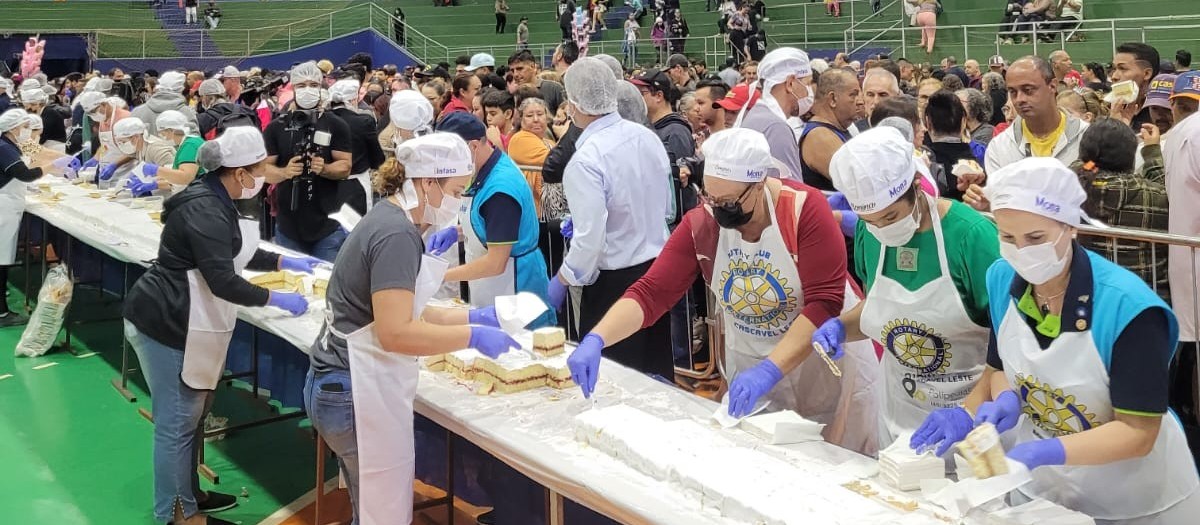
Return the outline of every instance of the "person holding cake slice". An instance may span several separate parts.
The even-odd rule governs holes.
[[[804,417],[826,424],[824,435],[829,442],[867,454],[875,452],[874,384],[879,362],[870,342],[848,346],[839,379],[825,363],[812,355],[811,334],[816,327],[859,301],[846,270],[845,250],[827,248],[842,245],[840,230],[822,193],[785,177],[787,168],[771,156],[767,139],[758,131],[736,127],[716,133],[704,142],[705,205],[688,211],[647,273],[631,286],[567,359],[574,380],[590,398],[596,388],[601,350],[658,321],[701,275],[718,301],[725,325],[724,375],[730,379],[728,413],[735,418],[747,415],[762,398],[772,400],[770,410],[794,410]]]
[[[845,341],[873,340],[884,348],[883,367],[884,400],[880,408],[879,447],[886,448],[900,435],[914,432],[931,413],[969,431],[973,418],[961,408],[983,372],[989,326],[986,270],[999,256],[995,227],[984,217],[963,203],[926,195],[920,188],[921,173],[910,142],[893,127],[879,127],[861,133],[836,151],[830,165],[833,184],[842,193],[834,198],[846,201],[842,214],[856,214],[859,219],[855,235],[854,266],[867,291],[865,300],[853,310],[827,321],[814,333],[813,341],[838,356]],[[945,444],[937,453],[942,455],[949,446]]]

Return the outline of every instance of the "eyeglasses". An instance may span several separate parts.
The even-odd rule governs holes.
[[[754,186],[753,184],[746,187],[744,191],[736,198],[732,200],[727,200],[719,201],[705,191],[701,191],[700,196],[702,203],[711,207],[727,207],[731,205],[740,205]]]

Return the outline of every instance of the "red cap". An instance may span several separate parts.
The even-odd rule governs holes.
[[[716,102],[716,103],[726,110],[731,111],[740,111],[742,107],[747,105],[747,100],[749,99],[749,107],[752,107],[757,102],[761,95],[761,90],[756,90],[752,98],[749,98],[749,84],[739,84],[729,91],[726,97]]]

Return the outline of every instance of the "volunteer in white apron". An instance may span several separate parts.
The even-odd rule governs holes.
[[[128,117],[117,122],[113,127],[112,134],[117,150],[121,153],[122,157],[101,167],[97,177],[102,184],[106,183],[112,187],[126,187],[136,196],[144,196],[159,189],[159,182],[167,182],[157,174],[160,166],[171,166],[174,160],[175,152],[173,145],[156,136],[149,135],[147,126],[140,118]]]
[[[31,138],[29,115],[23,109],[10,109],[0,115],[0,293],[7,289],[9,267],[15,264],[19,232],[25,207],[26,184],[42,177],[43,173],[42,167],[32,165],[34,160],[23,156],[20,144],[28,142]],[[10,311],[6,299],[0,294],[0,327],[12,326],[25,323],[27,318],[20,314]]]
[[[266,152],[260,131],[251,127],[236,127],[200,149],[199,159],[209,173],[167,201],[162,215],[164,224],[157,260],[132,287],[124,304],[125,334],[136,353],[150,389],[154,421],[154,516],[158,521],[179,524],[231,524],[206,514],[236,506],[235,496],[200,490],[196,474],[198,449],[203,445],[203,421],[224,368],[225,357],[236,324],[236,307],[272,306],[300,316],[307,310],[307,301],[301,294],[268,290],[251,284],[240,275],[243,269],[263,271],[290,270],[311,272],[317,259],[285,257],[258,249],[257,223],[237,217],[234,201],[256,196],[264,182]]]
[[[813,335],[814,342],[838,355],[844,341],[872,340],[884,348],[882,398],[880,402],[879,446],[886,449],[899,435],[914,433],[931,412],[938,412],[955,423],[963,435],[973,427],[973,417],[961,407],[983,373],[990,325],[985,274],[999,256],[995,225],[964,203],[928,196],[919,185],[922,176],[910,142],[894,127],[876,127],[852,138],[834,154],[830,166],[833,184],[845,197],[851,214],[858,213],[859,223],[855,236],[855,267],[867,290],[865,301],[841,316],[825,322]],[[937,453],[948,450],[948,440]]]
[[[990,174],[984,193],[996,218],[1003,258],[989,270],[987,278],[994,329],[981,391],[986,402],[978,408],[976,422],[992,422],[1002,431],[1012,430],[1018,444],[1007,455],[1032,470],[1033,482],[1018,489],[1025,497],[1046,499],[1096,518],[1097,524],[1178,525],[1196,522],[1200,512],[1200,481],[1179,420],[1168,408],[1168,366],[1176,349],[1179,329],[1173,312],[1138,276],[1079,246],[1074,239],[1086,196],[1075,173],[1052,158],[1029,158]]]
[[[494,307],[471,310],[424,307],[441,283],[446,261],[427,253],[402,197],[405,186],[411,183],[419,207],[438,207],[449,199],[439,188],[447,179],[469,177],[474,168],[468,145],[454,134],[436,133],[408,140],[397,148],[398,169],[381,169],[376,175],[375,190],[385,197],[352,229],[336,260],[326,296],[327,320],[310,353],[311,365],[305,387],[305,407],[313,425],[336,454],[350,490],[356,525],[406,525],[412,521],[414,466],[413,402],[418,380],[418,357],[471,347],[493,358],[520,345],[497,327]]]
[[[360,111],[358,107],[360,82],[354,79],[341,79],[328,88],[332,112],[346,122],[351,132],[351,167],[349,179],[340,185],[345,193],[345,200],[358,214],[364,214],[374,205],[374,193],[371,186],[371,171],[378,168],[386,159],[378,138],[378,128],[374,114]]]
[[[545,261],[539,246],[539,225],[532,192],[521,171],[508,155],[493,146],[486,138],[487,129],[479,119],[467,112],[455,112],[447,115],[438,123],[437,130],[455,133],[470,144],[476,171],[468,186],[448,185],[444,187],[455,202],[463,197],[458,220],[460,226],[448,226],[434,234],[429,243],[431,252],[439,255],[455,247],[460,237],[465,238],[466,263],[447,271],[446,282],[468,281],[472,306],[492,305],[496,297],[531,291],[548,303],[549,279]],[[552,307],[528,326],[535,328],[554,324],[557,315]]]
[[[719,302],[725,325],[725,375],[731,379],[729,413],[735,417],[745,416],[763,398],[771,400],[770,411],[792,409],[806,417],[826,424],[826,438],[836,444],[867,453],[875,451],[876,419],[873,390],[879,361],[870,342],[848,345],[839,380],[808,344],[815,326],[857,304],[858,299],[849,283],[844,250],[827,249],[842,244],[839,229],[821,192],[800,183],[769,177],[784,168],[770,156],[768,143],[761,133],[741,127],[714,133],[704,144],[705,206],[689,210],[646,275],[637,281],[583,340],[568,361],[575,381],[589,397],[596,387],[602,349],[655,322],[686,293],[698,275],[703,277]]]
[[[80,104],[85,113],[97,126],[101,150],[92,153],[94,159],[100,164],[106,164],[120,161],[124,156],[118,148],[113,133],[113,126],[119,121],[130,116],[124,101],[118,97],[104,97],[101,93],[94,95],[81,96]],[[94,163],[94,167],[102,167]]]
[[[156,133],[162,140],[175,149],[175,155],[171,163],[159,166],[155,173],[160,189],[169,190],[173,193],[181,191],[203,172],[197,163],[198,149],[205,143],[204,139],[193,133],[189,122],[184,114],[174,110],[165,110],[157,116],[155,122]]]

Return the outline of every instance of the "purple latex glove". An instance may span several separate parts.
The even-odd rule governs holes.
[[[494,359],[511,350],[520,348],[520,344],[507,334],[498,328],[487,326],[482,326],[472,325],[470,328],[469,346],[474,349],[487,356]]]
[[[968,433],[973,429],[974,423],[969,413],[962,407],[936,409],[930,413],[920,427],[914,433],[910,441],[910,447],[914,450],[919,452],[941,442],[935,453],[941,457],[955,444],[965,438]]]
[[[268,305],[282,309],[290,313],[294,316],[298,316],[304,314],[308,308],[308,301],[301,295],[296,293],[271,291]]]
[[[572,218],[568,217],[561,223],[560,228],[560,232],[564,238],[569,240],[573,238],[573,223]]]
[[[136,177],[129,177],[126,182],[126,186],[135,198],[140,197],[148,196],[158,189],[158,184],[156,180],[152,180],[148,182]]]
[[[844,236],[854,238],[856,226],[858,221],[858,215],[853,212],[849,203],[845,196],[840,192],[831,194],[827,197],[827,201],[833,210],[840,212],[839,227]]]
[[[1002,433],[1015,427],[1019,420],[1022,412],[1019,398],[1013,390],[1005,390],[993,401],[983,403],[976,412],[975,424],[992,423],[996,428],[998,432]]]
[[[66,156],[55,160],[52,164],[56,169],[62,172],[64,177],[70,180],[72,180],[78,177],[78,172],[82,165],[78,158],[74,156]]]
[[[580,386],[585,398],[589,398],[594,392],[598,377],[598,371],[601,360],[601,353],[606,344],[600,335],[593,333],[588,333],[568,358],[567,362],[574,382]]]
[[[83,163],[80,169],[86,169],[98,167],[99,161],[97,157],[93,157],[87,161],[88,162]]]
[[[143,177],[148,178],[153,178],[157,176],[157,173],[160,168],[158,165],[151,163],[143,163],[140,168]]]
[[[102,169],[99,172],[98,178],[102,181],[107,181],[111,179],[117,170],[119,166],[115,163],[109,163]]]
[[[500,327],[494,306],[487,306],[473,309],[471,309],[468,314],[469,324],[487,326],[498,328]]]
[[[548,305],[551,310],[557,310],[563,306],[567,293],[567,287],[556,274],[550,278],[548,289]]]
[[[1058,437],[1021,443],[1012,448],[1006,456],[1022,463],[1031,470],[1043,466],[1055,466],[1064,465],[1066,461],[1064,446]]]
[[[458,242],[459,236],[458,228],[455,226],[451,226],[437,232],[430,237],[429,244],[427,248],[427,252],[436,255],[440,255],[452,247]]]
[[[832,317],[825,322],[813,333],[812,340],[813,344],[820,344],[831,358],[835,360],[840,359],[844,354],[843,344],[846,338],[845,328],[841,320],[836,317]]]
[[[296,257],[284,256],[280,256],[279,265],[280,270],[289,270],[299,272],[312,274],[317,266],[326,262],[315,257],[305,256]]]
[[[784,377],[782,371],[770,359],[765,359],[761,362],[748,370],[740,372],[734,379],[729,388],[729,404],[728,411],[729,415],[735,418],[740,418],[749,414],[753,409],[759,398],[768,393]]]

